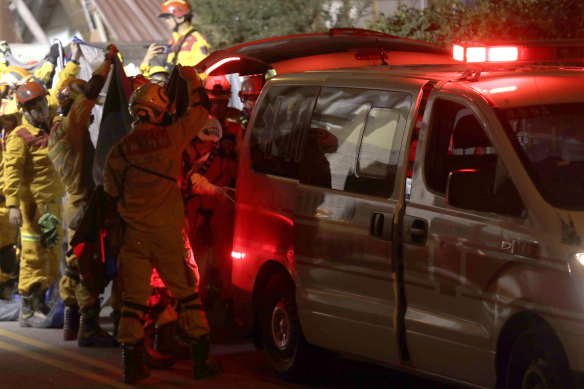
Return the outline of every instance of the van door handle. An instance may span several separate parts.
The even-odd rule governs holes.
[[[392,228],[393,222],[393,215],[388,213],[374,212],[371,217],[370,226],[370,235],[376,238],[391,241]]]
[[[426,244],[427,230],[427,222],[425,219],[417,218],[410,216],[404,216],[403,235],[404,242],[422,245]]]

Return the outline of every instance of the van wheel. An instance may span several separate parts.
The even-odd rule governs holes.
[[[308,357],[308,346],[303,337],[298,318],[293,286],[285,275],[277,274],[269,280],[263,294],[260,309],[260,327],[262,343],[270,363],[280,377],[287,380],[294,380],[303,377],[306,372]]]
[[[506,388],[537,389],[566,389],[574,387],[568,363],[561,347],[555,340],[548,335],[542,333],[530,332],[526,332],[519,337],[512,348],[507,369],[506,382]]]

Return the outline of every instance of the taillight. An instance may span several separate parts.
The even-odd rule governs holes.
[[[231,255],[233,259],[243,259],[245,256],[246,255],[242,252],[240,252],[232,251]]]

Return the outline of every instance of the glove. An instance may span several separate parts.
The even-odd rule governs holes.
[[[0,53],[4,54],[5,53],[10,51],[10,48],[7,42],[8,41],[2,40],[0,42]]]
[[[115,45],[116,44],[109,44],[104,50],[105,56],[105,60],[110,62],[114,60],[115,56],[119,53],[119,51]]]
[[[22,226],[22,214],[19,208],[15,207],[10,207],[9,210],[9,221],[11,225],[16,226]]]
[[[59,57],[59,44],[57,43],[55,43],[51,45],[49,53],[46,58],[48,62],[53,63],[51,64],[56,65],[58,57]]]
[[[6,63],[7,61],[5,57],[5,53],[8,52],[10,52],[10,48],[7,42],[3,40],[1,41],[0,42],[0,62],[2,63]]]
[[[62,224],[60,220],[54,215],[50,213],[46,213],[41,216],[38,222],[41,228],[41,244],[46,248],[51,248],[58,244],[60,239],[57,229],[58,226]]]

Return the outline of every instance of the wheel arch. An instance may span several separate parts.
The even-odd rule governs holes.
[[[281,263],[275,260],[271,260],[262,265],[257,274],[252,296],[253,322],[253,339],[255,347],[259,349],[263,348],[261,340],[260,325],[260,320],[259,316],[260,312],[260,305],[263,292],[265,289],[270,278],[276,274],[282,274],[287,278],[294,289],[295,290],[293,279],[288,269]]]
[[[504,325],[500,333],[497,341],[495,366],[496,370],[496,387],[499,389],[505,389],[505,380],[511,351],[516,341],[521,334],[530,331],[540,334],[557,347],[565,359],[565,363],[569,365],[566,353],[560,340],[553,328],[544,318],[532,312],[523,311],[525,312],[519,312],[512,316]]]

